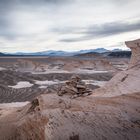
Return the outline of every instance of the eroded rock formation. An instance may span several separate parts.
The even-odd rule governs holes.
[[[137,40],[132,41],[128,41],[124,43],[128,46],[126,47],[129,47],[131,49],[132,53],[131,60],[130,61],[129,68],[134,67],[132,66],[140,65],[140,39]]]
[[[92,140],[119,140],[136,140],[140,139],[140,85],[139,87],[140,79],[140,67],[137,61],[140,57],[135,56],[135,52],[131,52],[133,53],[132,59],[130,63],[131,67],[127,70],[117,74],[105,87],[98,90],[91,95],[86,97],[80,97],[75,99],[71,99],[66,97],[61,97],[57,95],[51,94],[41,95],[31,103],[23,107],[19,108],[15,108],[9,113],[1,114],[0,119],[0,139],[3,140],[7,139],[10,140],[87,140],[85,139]],[[133,42],[139,43],[139,39]],[[138,47],[138,45],[135,46]]]
[[[18,70],[24,72],[40,71],[43,72],[45,70],[44,66],[37,62],[31,61],[32,60],[28,60],[24,59],[26,60],[22,59],[19,59],[17,65]]]
[[[132,41],[127,41],[126,44],[131,50],[132,52],[132,56],[130,60],[129,66],[127,70],[120,72],[113,77],[104,87],[99,89],[94,92],[93,96],[99,96],[110,97],[119,95],[135,93],[140,92],[140,39]]]

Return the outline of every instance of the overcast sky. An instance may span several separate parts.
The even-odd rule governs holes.
[[[56,50],[73,51],[85,49],[91,49],[103,47],[108,49],[112,49],[117,48],[126,49],[123,41],[129,40],[136,39],[140,38],[140,0],[0,0],[0,52],[34,52],[50,50]]]

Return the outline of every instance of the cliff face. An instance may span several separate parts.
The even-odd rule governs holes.
[[[130,41],[125,42],[125,44],[126,44],[128,48],[130,48],[132,52],[131,60],[130,61],[129,68],[131,68],[132,67],[140,64],[140,39],[136,39],[138,40]]]
[[[139,62],[135,60],[140,58],[138,57],[139,53],[136,51],[138,46],[137,44],[135,49],[131,49],[133,54],[130,64],[131,66],[127,70],[117,74],[105,87],[100,89],[96,91],[90,96],[85,97],[81,97],[74,99],[70,99],[68,96],[60,97],[54,94],[50,94],[42,95],[37,98],[27,105],[23,107],[19,108],[12,108],[14,109],[7,113],[7,112],[3,115],[1,110],[0,123],[0,140],[6,140],[4,139],[15,140],[78,140],[101,140],[105,139],[110,140],[132,140],[136,140],[140,139],[140,84],[140,69]],[[135,42],[140,42],[138,41],[130,42],[131,45]],[[129,42],[125,43],[129,44]],[[137,53],[137,55],[134,54]]]
[[[93,96],[97,96],[112,97],[125,94],[128,94],[140,92],[140,59],[140,39],[132,41],[127,41],[126,44],[131,50],[132,51],[132,55],[130,61],[128,69],[124,71],[120,72],[113,77],[104,87],[99,89],[94,92]]]

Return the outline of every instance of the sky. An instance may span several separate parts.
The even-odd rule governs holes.
[[[124,42],[128,40],[131,40],[140,38],[140,0],[0,0],[0,52],[8,52],[12,53],[19,52],[37,52],[51,50],[76,51],[88,49],[103,48],[101,47],[111,50],[117,48],[126,49]]]

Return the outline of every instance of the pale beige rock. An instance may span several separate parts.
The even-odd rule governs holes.
[[[131,49],[132,53],[131,59],[129,64],[129,68],[134,67],[132,66],[140,65],[140,39],[136,39],[138,40],[130,41],[125,42],[125,43],[127,46],[128,47]]]
[[[80,97],[75,99],[71,99],[66,97],[61,97],[51,94],[43,95],[39,97],[31,103],[21,108],[15,108],[9,113],[0,119],[0,140],[30,140],[28,139],[37,140],[82,140],[94,140],[92,139],[99,140],[103,139],[112,140],[126,140],[124,139],[132,140],[136,140],[140,139],[140,120],[139,122],[140,114],[140,94],[134,94],[123,96],[119,96],[115,98],[94,98],[91,96],[84,97]],[[1,109],[0,111],[1,115],[3,115]]]
[[[126,44],[132,51],[132,56],[129,65],[128,69],[124,71],[120,72],[117,74],[103,87],[94,91],[93,96],[99,96],[108,97],[119,96],[119,95],[135,93],[140,92],[140,48],[139,43],[140,45],[140,39],[132,41],[130,41],[126,42]]]

